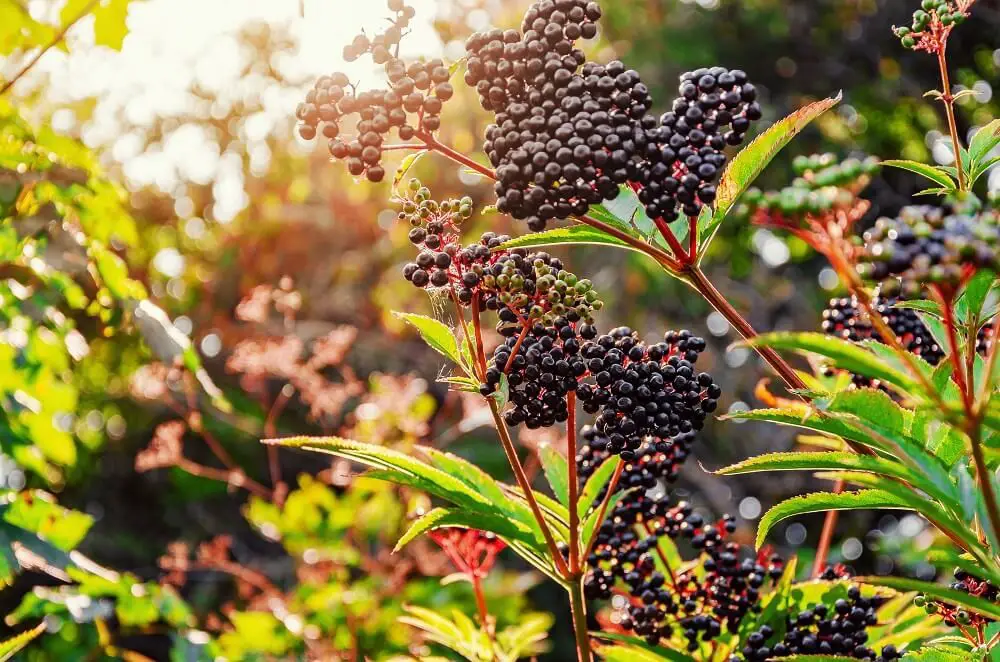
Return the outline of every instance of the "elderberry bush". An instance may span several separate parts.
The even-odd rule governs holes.
[[[754,662],[799,655],[833,655],[877,662],[889,662],[903,657],[893,645],[887,645],[877,652],[866,645],[869,639],[868,628],[878,623],[877,611],[888,599],[877,594],[868,598],[862,596],[859,586],[851,586],[847,592],[847,597],[836,600],[832,607],[822,603],[813,605],[797,614],[787,616],[786,630],[783,637],[777,638],[773,627],[765,625],[749,636],[741,655],[735,655],[730,658],[730,662]]]

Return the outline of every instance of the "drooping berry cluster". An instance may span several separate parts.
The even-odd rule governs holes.
[[[745,215],[767,214],[772,217],[779,216],[786,220],[797,219],[807,214],[814,215],[843,210],[850,210],[856,202],[858,194],[880,169],[879,161],[872,156],[865,159],[847,158],[839,162],[834,154],[827,153],[808,156],[799,156],[792,162],[796,177],[791,184],[777,191],[764,192],[756,188],[749,188],[741,199],[739,214]]]
[[[678,98],[674,101],[672,110],[662,115],[658,125],[646,129],[644,161],[638,171],[639,197],[650,217],[673,221],[682,213],[687,216],[697,216],[702,205],[713,203],[716,195],[715,183],[726,161],[723,151],[726,147],[740,145],[744,140],[751,122],[761,118],[761,109],[756,100],[757,92],[743,71],[714,67],[698,69],[681,75]]]
[[[646,490],[654,489],[661,481],[671,484],[676,481],[681,467],[690,453],[690,443],[696,437],[692,433],[689,440],[688,435],[682,435],[670,440],[644,440],[638,450],[634,452],[635,458],[625,462],[618,486],[618,491],[639,488]],[[582,486],[595,470],[613,455],[607,449],[607,438],[603,436],[592,426],[587,425],[580,430],[577,457],[577,473]],[[598,501],[604,496],[603,491],[598,497]]]
[[[894,28],[895,33],[904,48],[937,53],[953,27],[961,24],[968,16],[967,12],[962,10],[957,2],[953,0],[922,0],[921,7],[912,14],[912,25]]]
[[[589,413],[600,412],[595,421],[595,428],[606,440],[606,450],[629,460],[634,460],[645,438],[652,438],[655,442],[672,440],[687,444],[702,427],[706,416],[716,409],[721,390],[708,373],[696,373],[694,365],[706,342],[687,331],[667,332],[662,343],[647,345],[639,340],[636,333],[624,326],[583,345],[581,352],[595,383],[581,385],[578,396]]]
[[[678,206],[688,215],[696,215],[701,205],[715,199],[714,182],[726,160],[721,149],[742,142],[750,122],[761,117],[755,91],[744,73],[718,67],[688,72],[681,77],[680,97],[660,121],[648,114],[653,101],[638,74],[617,60],[604,65],[586,61],[575,41],[594,36],[601,9],[597,3],[584,0],[540,0],[529,7],[520,30],[493,30],[472,35],[465,46],[469,55],[466,82],[478,90],[483,107],[497,115],[487,131],[484,149],[497,172],[498,210],[527,221],[530,230],[543,230],[549,220],[584,214],[592,204],[617,197],[620,184],[632,182],[651,216],[675,220]]]
[[[344,50],[344,58],[349,61],[369,53],[377,65],[382,63],[391,88],[359,91],[344,73],[338,72],[320,77],[295,112],[301,123],[299,133],[304,139],[311,140],[319,133],[329,139],[328,148],[333,159],[345,160],[350,174],[357,176],[364,174],[372,182],[382,181],[386,172],[381,163],[384,139],[394,127],[401,140],[409,140],[420,132],[429,133],[439,129],[442,106],[454,93],[449,70],[440,59],[407,63],[398,57],[398,44],[414,13],[413,8],[405,5],[399,0],[389,0],[388,4],[395,17],[384,32],[372,38],[360,33]],[[343,123],[357,115],[353,139],[342,135]]]
[[[568,416],[567,395],[578,388],[578,380],[586,373],[586,365],[579,355],[579,337],[576,323],[565,317],[558,317],[549,325],[534,323],[527,333],[518,336],[510,335],[495,351],[486,372],[486,382],[480,389],[485,394],[492,393],[500,383],[503,373],[507,376],[510,407],[503,415],[507,425],[515,426],[523,423],[530,429],[552,426],[556,423],[566,421]],[[593,327],[580,323],[581,332],[587,333]]]
[[[962,607],[936,601],[920,594],[914,601],[918,606],[923,606],[928,613],[940,615],[947,626],[979,629],[993,623],[993,619],[968,611]],[[950,588],[995,603],[1000,599],[1000,590],[990,582],[971,574],[960,568],[956,568],[954,572],[955,581],[951,583]]]
[[[863,277],[881,283],[881,292],[887,296],[898,295],[906,299],[919,297],[927,285],[937,286],[946,294],[952,294],[979,268],[996,269],[1000,263],[1000,213],[988,210],[975,215],[946,214],[942,209],[926,206],[904,207],[897,219],[880,218],[872,229],[864,233],[864,247],[858,270]]]
[[[627,615],[621,622],[622,627],[635,633],[654,645],[680,631],[687,640],[689,650],[697,649],[701,641],[710,641],[726,630],[735,632],[744,616],[758,605],[759,592],[766,582],[782,574],[783,560],[765,553],[754,557],[741,557],[739,545],[724,540],[735,528],[730,516],[709,524],[684,501],[670,508],[664,499],[640,495],[635,499],[619,504],[598,531],[594,551],[587,560],[589,570],[585,580],[585,592],[590,599],[609,598],[616,580],[623,581],[631,598]],[[685,541],[701,554],[699,567],[683,571],[667,568],[657,569],[656,559],[658,539],[663,536]]]
[[[846,598],[838,599],[831,608],[824,604],[813,605],[797,614],[787,616],[787,630],[781,641],[772,642],[776,634],[771,626],[765,625],[748,637],[741,656],[733,655],[730,662],[754,662],[798,655],[825,655],[849,657],[878,662],[889,662],[903,657],[893,645],[883,647],[880,654],[866,645],[869,638],[867,628],[878,623],[877,611],[888,598],[876,595],[869,598],[863,597],[859,586],[850,586]]]
[[[907,308],[897,308],[898,298],[876,296],[873,301],[873,306],[882,319],[900,341],[906,350],[922,358],[931,365],[937,365],[945,355],[930,331],[924,324],[915,310]],[[853,297],[832,298],[823,313],[822,331],[829,335],[853,342],[869,340],[884,342],[879,333],[873,326],[865,312],[858,304],[857,299]],[[858,375],[854,375],[854,384],[861,387],[872,386],[871,379]]]

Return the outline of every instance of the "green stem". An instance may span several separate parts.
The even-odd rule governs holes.
[[[587,622],[586,605],[584,599],[582,585],[582,577],[576,576],[570,581],[568,590],[570,595],[571,606],[578,657],[578,662],[592,662],[592,657]]]

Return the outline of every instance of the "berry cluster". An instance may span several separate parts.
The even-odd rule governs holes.
[[[926,206],[904,207],[897,219],[880,218],[872,229],[864,233],[864,245],[858,271],[865,278],[881,283],[882,293],[887,296],[899,295],[904,298],[917,298],[928,284],[938,287],[947,295],[952,294],[979,268],[997,269],[1000,264],[1000,229],[1000,213],[988,210],[975,215],[947,215],[942,209]]]
[[[893,30],[904,48],[937,53],[952,28],[962,23],[968,16],[954,0],[922,0],[921,8],[913,13],[911,27],[897,27]]]
[[[936,365],[946,356],[930,331],[924,324],[914,309],[894,307],[899,299],[877,296],[873,301],[873,306],[907,351],[919,356],[931,365]],[[882,338],[854,297],[832,298],[823,313],[822,330],[829,335],[853,342],[869,340],[883,342]],[[873,386],[872,380],[856,374],[853,381],[856,386],[863,387]]]
[[[850,210],[856,202],[858,193],[880,169],[879,161],[872,156],[863,160],[848,158],[838,162],[834,154],[827,153],[808,156],[799,156],[792,162],[796,177],[790,185],[779,190],[763,192],[756,188],[749,188],[742,198],[739,210],[740,215],[767,214],[772,222],[776,217],[788,220],[797,219],[806,214],[815,215],[844,210]]]
[[[922,595],[918,595],[914,602],[919,606],[923,606],[928,613],[940,615],[949,627],[971,627],[975,629],[981,629],[994,621],[981,615],[970,612],[963,608],[933,600]],[[950,588],[994,603],[1000,600],[1000,590],[990,582],[980,578],[960,568],[956,568],[954,572],[955,581],[951,583]]]
[[[734,633],[746,614],[757,607],[760,591],[767,581],[779,577],[784,566],[781,558],[764,553],[754,557],[741,558],[739,545],[724,540],[736,528],[730,516],[709,524],[684,501],[670,508],[665,500],[642,496],[618,505],[599,530],[594,551],[587,560],[589,571],[585,581],[585,593],[592,599],[609,597],[616,578],[623,580],[632,599],[621,625],[654,645],[680,631],[687,640],[689,650],[696,650],[701,641],[710,641],[726,630]],[[659,570],[655,561],[658,539],[663,536],[686,541],[702,555],[698,567],[681,572],[666,568],[669,577]]]
[[[404,266],[403,271],[404,278],[419,288],[453,286],[464,303],[471,301],[471,288],[478,284],[479,276],[472,270],[489,259],[492,246],[477,244],[464,250],[460,246],[460,226],[472,216],[472,200],[468,197],[447,200],[439,202],[431,199],[431,192],[416,179],[410,179],[407,190],[398,201],[401,207],[398,218],[411,226],[408,236],[409,240],[420,249],[415,261]],[[489,236],[487,243],[494,238]]]
[[[702,205],[713,203],[716,194],[715,183],[726,161],[724,147],[741,145],[752,121],[760,119],[762,110],[756,100],[757,92],[743,71],[714,67],[699,69],[680,75],[679,98],[674,100],[672,110],[660,116],[659,126],[645,127],[645,140],[636,143],[645,143],[644,161],[638,169],[637,181],[642,187],[638,192],[639,199],[645,205],[647,216],[672,221],[678,217],[678,210],[688,217],[697,216]]]
[[[481,386],[481,393],[489,394],[495,391],[505,373],[507,377],[511,407],[503,414],[506,424],[513,426],[523,423],[530,429],[551,426],[558,422],[566,421],[568,416],[567,395],[578,388],[578,380],[586,373],[586,364],[579,355],[581,333],[589,333],[593,328],[585,323],[578,325],[565,317],[558,317],[549,325],[534,323],[524,335],[510,336],[495,351],[486,372],[486,383]]]
[[[662,480],[669,484],[676,481],[681,467],[690,453],[690,441],[694,440],[694,435],[679,435],[673,440],[655,440],[651,438],[643,441],[638,450],[634,452],[635,458],[625,462],[618,486],[618,491],[639,488],[646,490],[654,489]],[[602,435],[592,426],[587,425],[582,428],[579,436],[580,442],[576,459],[578,476],[582,486],[598,467],[602,465],[612,455],[607,449],[607,438]],[[603,492],[597,499],[603,498]]]
[[[733,655],[730,662],[751,662],[798,655],[817,655],[840,656],[879,662],[889,662],[903,657],[893,645],[886,645],[880,654],[865,645],[869,637],[866,628],[877,624],[877,611],[888,599],[881,596],[863,597],[859,587],[852,586],[848,589],[847,598],[838,599],[831,609],[826,604],[816,604],[797,614],[787,616],[787,630],[781,641],[768,643],[775,635],[774,629],[766,624],[748,637],[741,656]]]
[[[483,108],[495,113],[495,122],[487,129],[484,149],[497,172],[498,209],[526,222],[533,231],[544,229],[548,221],[586,213],[590,205],[616,197],[622,184],[632,182],[651,217],[677,219],[679,205],[686,215],[696,215],[701,205],[715,200],[714,183],[725,161],[724,147],[742,143],[750,123],[761,116],[755,90],[743,72],[719,67],[688,72],[681,77],[680,97],[659,120],[648,114],[653,100],[638,74],[617,60],[604,65],[586,61],[575,41],[595,36],[601,9],[597,3],[584,0],[540,0],[529,7],[519,30],[494,30],[473,34],[467,42],[468,66],[465,81],[478,90]]]
[[[389,9],[396,15],[387,29],[372,39],[361,33],[344,50],[344,58],[349,61],[369,53],[376,64],[382,64],[390,85],[390,89],[376,89],[358,92],[345,73],[338,72],[320,77],[295,112],[301,123],[299,133],[305,140],[311,140],[319,133],[329,139],[328,148],[333,159],[345,160],[350,174],[357,176],[364,174],[372,182],[382,181],[386,172],[381,163],[385,136],[395,127],[400,140],[409,140],[420,132],[429,133],[439,129],[442,106],[454,93],[449,70],[440,59],[408,63],[398,58],[398,44],[415,11],[400,0],[388,0]],[[357,115],[353,139],[342,137],[342,125],[348,117]]]
[[[636,333],[624,326],[586,343],[580,350],[595,383],[580,385],[579,396],[586,412],[599,413],[595,421],[595,428],[606,441],[605,450],[629,460],[635,459],[644,439],[651,438],[656,442],[674,441],[685,444],[693,439],[696,431],[701,429],[708,414],[716,409],[721,390],[708,373],[696,373],[694,364],[706,346],[705,341],[687,331],[667,332],[662,343],[647,345],[639,340]]]

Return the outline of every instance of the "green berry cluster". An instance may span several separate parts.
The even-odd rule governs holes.
[[[920,297],[926,285],[936,285],[946,293],[954,293],[960,285],[978,269],[996,269],[1000,264],[1000,212],[990,210],[973,215],[949,213],[939,208],[924,206],[910,206],[902,209],[897,219],[880,218],[872,229],[865,233],[861,259],[857,268],[862,278],[881,283],[882,296]]]
[[[484,291],[494,293],[486,301],[487,308],[500,311],[498,329],[502,335],[509,330],[520,330],[519,314],[522,318],[549,326],[559,317],[567,317],[574,321],[582,321],[592,325],[594,312],[601,309],[604,305],[590,280],[579,277],[563,268],[561,261],[543,252],[523,254],[513,250],[509,255],[499,260],[484,273],[482,284]]]
[[[415,228],[425,228],[428,222],[434,221],[446,224],[456,228],[472,217],[473,209],[473,201],[471,197],[465,196],[459,199],[450,199],[438,202],[432,199],[430,190],[417,179],[413,178],[409,180],[406,191],[397,200],[401,208],[398,218],[407,222]]]
[[[835,155],[827,153],[808,156],[799,156],[792,162],[796,177],[790,185],[778,191],[762,191],[756,188],[749,188],[741,200],[740,214],[749,215],[759,211],[790,217],[795,217],[804,214],[820,214],[835,209],[849,209],[857,198],[856,193],[880,168],[879,161],[872,156],[865,159],[847,158],[839,161]]]
[[[921,49],[923,37],[936,31],[943,31],[960,24],[966,19],[967,15],[959,9],[953,0],[922,0],[920,8],[913,13],[911,25],[893,28],[896,36],[900,38],[901,44],[906,49]]]

